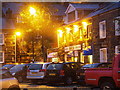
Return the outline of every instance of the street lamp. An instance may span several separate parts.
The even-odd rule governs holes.
[[[29,11],[31,15],[36,15],[36,11],[35,8],[31,7],[30,7]]]
[[[20,36],[21,34],[21,32],[16,32],[15,35],[15,64],[17,61],[17,36]]]

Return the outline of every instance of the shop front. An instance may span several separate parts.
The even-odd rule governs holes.
[[[81,61],[80,57],[81,59],[80,53],[82,53],[82,45],[72,45],[74,46],[69,46],[64,48],[65,53],[65,57],[64,58],[66,62],[72,62],[70,61],[75,62],[81,62]]]

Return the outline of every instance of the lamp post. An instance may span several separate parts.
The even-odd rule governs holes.
[[[17,61],[17,36],[20,36],[22,34],[20,32],[16,32],[15,35],[15,64]]]

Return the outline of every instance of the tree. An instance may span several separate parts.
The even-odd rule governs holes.
[[[51,42],[53,38],[53,35],[55,31],[54,31],[59,25],[59,23],[57,23],[51,20],[51,13],[49,9],[50,8],[48,8],[42,3],[43,4],[39,3],[23,3],[25,4],[24,7],[21,8],[20,17],[17,19],[21,22],[19,23],[18,24],[18,28],[21,28],[22,26],[22,32],[24,32],[24,39],[26,43],[27,48],[30,50],[28,51],[33,53],[33,59],[37,59],[41,57],[45,57],[43,58],[46,59],[47,48],[51,47],[50,46],[49,42]],[[34,14],[32,14],[29,12],[30,8],[34,9]]]

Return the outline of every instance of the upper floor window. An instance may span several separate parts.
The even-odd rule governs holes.
[[[115,35],[118,36],[120,35],[120,16],[116,18],[115,21]]]
[[[106,38],[106,21],[105,20],[100,22],[99,23],[99,33],[100,39]]]
[[[92,31],[91,33],[92,29],[92,25],[91,24],[87,26],[87,38],[91,39]]]
[[[74,21],[75,19],[75,11],[71,11],[73,12],[68,13],[68,22]]]

